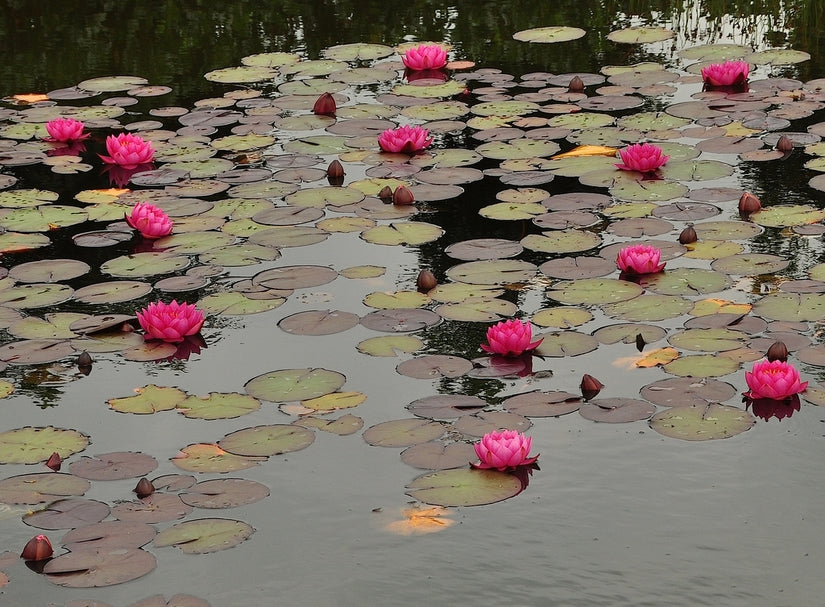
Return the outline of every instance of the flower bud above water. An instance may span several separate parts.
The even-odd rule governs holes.
[[[776,144],[776,149],[781,152],[786,153],[790,152],[794,149],[794,145],[792,140],[786,135],[781,135]]]
[[[697,241],[698,239],[697,233],[692,225],[690,225],[685,228],[681,232],[678,239],[679,243],[684,245],[693,243]]]
[[[313,113],[317,115],[334,116],[337,109],[336,103],[334,97],[328,91],[318,97],[313,107]]]
[[[760,199],[751,193],[746,191],[741,195],[738,206],[739,211],[741,216],[747,216],[760,210],[762,207]]]
[[[589,400],[597,396],[604,386],[599,380],[588,374],[584,374],[581,381],[580,388],[584,399]]]
[[[398,186],[395,190],[392,197],[393,204],[398,205],[411,205],[415,200],[414,196],[412,192],[408,187],[404,186]]]
[[[155,489],[151,481],[149,481],[146,477],[142,477],[133,490],[139,498],[143,498],[148,496],[154,493]]]
[[[53,548],[47,536],[40,534],[29,540],[25,546],[21,554],[22,558],[28,561],[39,561],[47,559],[53,555]]]
[[[785,344],[781,341],[775,341],[768,349],[766,355],[768,361],[773,361],[778,360],[783,362],[787,361],[788,354],[788,350]]]
[[[53,452],[46,462],[45,465],[52,470],[56,472],[60,470],[62,463],[62,459],[58,452]]]
[[[419,292],[424,293],[428,292],[437,286],[437,280],[434,274],[428,270],[424,269],[420,271],[416,281],[417,288]]]
[[[575,93],[580,93],[584,91],[585,86],[583,81],[581,77],[577,75],[572,78],[569,83],[568,88],[568,92]]]

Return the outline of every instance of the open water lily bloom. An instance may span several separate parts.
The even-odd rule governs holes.
[[[647,245],[633,245],[622,248],[618,253],[616,262],[619,269],[624,273],[631,275],[639,275],[657,273],[664,269],[665,263],[661,261],[661,251],[654,247]]]
[[[486,336],[488,343],[480,346],[486,352],[507,357],[516,357],[539,346],[544,338],[532,342],[532,331],[530,323],[514,319],[509,320],[500,322],[488,328]]]
[[[426,148],[432,144],[433,139],[429,137],[429,131],[419,126],[413,126],[405,125],[394,129],[388,129],[382,132],[378,137],[378,143],[381,149],[386,152],[413,154]]]
[[[765,399],[784,400],[806,390],[808,382],[802,382],[798,371],[789,363],[779,360],[770,361],[766,360],[761,360],[754,363],[752,370],[745,373],[745,379],[750,391],[743,393],[747,397],[753,399]]]
[[[175,300],[168,304],[161,302],[153,302],[136,314],[140,325],[146,333],[147,338],[160,340],[173,343],[184,341],[185,337],[199,332],[204,322],[203,312],[197,309],[194,304],[180,303]]]
[[[653,144],[647,143],[639,143],[627,147],[619,151],[622,163],[614,164],[618,169],[646,173],[650,173],[665,165],[671,156],[665,155],[661,148]]]
[[[114,135],[109,135],[106,140],[106,145],[108,156],[100,156],[103,161],[110,164],[115,164],[127,169],[134,168],[142,164],[151,163],[154,157],[154,150],[151,143],[134,134],[128,133],[122,133],[116,136]]]
[[[423,44],[408,49],[402,57],[403,64],[409,69],[414,71],[418,71],[443,68],[447,62],[447,52],[441,45],[435,44]]]
[[[169,235],[172,230],[173,224],[169,217],[163,210],[156,206],[146,202],[137,202],[133,208],[131,214],[126,214],[125,219],[130,226],[140,232],[145,238],[154,239],[160,238]]]
[[[726,61],[719,64],[712,64],[702,68],[701,73],[704,83],[710,86],[734,86],[744,84],[747,80],[749,72],[749,64],[744,61]]]
[[[529,453],[531,448],[532,438],[524,435],[515,430],[495,431],[485,434],[480,441],[474,444],[474,449],[480,461],[470,465],[474,468],[481,469],[494,469],[502,471],[513,469],[535,463],[539,455],[530,457]]]
[[[84,133],[84,123],[80,121],[70,118],[57,118],[48,122],[45,127],[49,136],[46,140],[52,142],[70,143],[83,140],[89,137],[89,133]]]

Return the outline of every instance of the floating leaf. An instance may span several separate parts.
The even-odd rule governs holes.
[[[407,495],[427,504],[446,506],[470,506],[494,503],[514,496],[522,491],[522,484],[518,477],[512,474],[491,470],[453,469],[424,474],[407,485]]]
[[[157,564],[154,555],[139,548],[124,549],[119,547],[96,549],[85,549],[73,551],[50,560],[43,569],[49,581],[55,584],[72,588],[86,588],[110,586],[139,578],[152,571]]]
[[[643,387],[641,391],[641,396],[658,405],[669,407],[678,407],[696,405],[706,405],[712,402],[721,402],[732,398],[736,393],[736,389],[727,383],[711,379],[698,379],[690,377],[672,378],[658,381]]]
[[[100,522],[109,515],[110,509],[108,505],[100,501],[76,498],[57,500],[51,503],[43,509],[24,516],[23,520],[28,525],[42,529],[70,529],[92,523]]]
[[[261,405],[258,400],[250,396],[237,393],[220,393],[212,392],[205,396],[190,396],[176,403],[175,408],[187,418],[212,420],[217,419],[232,419],[257,411]]]
[[[644,356],[635,362],[635,366],[643,368],[647,368],[656,366],[665,365],[679,358],[678,352],[675,348],[667,347],[654,350],[649,352]]]
[[[89,437],[75,430],[61,429],[52,426],[40,427],[26,427],[7,431],[0,434],[0,463],[9,464],[32,464],[46,461],[56,451],[63,460],[73,454],[84,450],[89,445]]]
[[[249,480],[237,478],[226,478],[200,482],[180,494],[180,499],[188,505],[200,508],[230,508],[253,503],[261,500],[270,495],[269,489],[263,484]]]
[[[578,410],[582,402],[579,396],[567,392],[559,391],[550,392],[534,391],[512,396],[503,401],[502,405],[509,411],[525,417],[555,417],[567,414]]]
[[[253,527],[241,521],[216,518],[206,518],[187,521],[174,525],[164,530],[157,535],[154,541],[155,547],[175,546],[188,554],[205,554],[234,547],[249,538],[254,531]]]
[[[374,446],[393,447],[406,447],[440,438],[445,433],[445,428],[442,424],[428,419],[412,418],[391,421],[380,423],[369,428],[362,435],[367,443]]]
[[[611,399],[597,399],[582,404],[578,412],[585,418],[593,421],[607,423],[625,423],[647,419],[656,412],[656,407],[651,403],[637,399],[613,398]]]
[[[275,424],[273,425],[263,425],[244,429],[228,434],[217,443],[220,447],[230,453],[243,456],[272,456],[304,449],[313,443],[316,435],[311,430],[291,425]]]
[[[261,457],[247,457],[228,453],[215,444],[202,444],[190,445],[182,449],[177,456],[171,458],[172,463],[180,469],[192,472],[209,472],[220,473],[231,472],[251,468],[267,458]]]
[[[258,376],[248,381],[244,387],[247,393],[256,398],[273,402],[286,402],[306,400],[334,392],[340,388],[345,382],[345,377],[339,373],[320,368],[304,368],[302,369],[287,369],[272,371]]]
[[[156,459],[144,453],[126,452],[115,452],[113,453],[99,454],[92,457],[83,457],[70,464],[70,472],[77,476],[91,480],[115,480],[145,476],[156,468],[158,464]]]
[[[91,485],[87,480],[68,474],[48,472],[14,476],[0,480],[0,502],[8,504],[34,504],[52,502],[65,497],[84,495]]]
[[[644,291],[639,285],[626,281],[594,278],[588,279],[565,281],[553,285],[552,290],[548,291],[548,297],[567,305],[596,304],[605,304],[630,300],[640,295]]]
[[[471,444],[461,442],[444,444],[438,440],[410,446],[401,453],[401,460],[408,465],[418,468],[434,470],[441,470],[464,467],[470,462],[477,460],[477,456]]]
[[[323,419],[311,416],[305,416],[293,423],[306,428],[316,429],[343,436],[352,434],[361,430],[364,424],[363,419],[351,414],[345,414],[334,420]]]
[[[357,346],[358,351],[373,356],[397,357],[401,353],[412,353],[417,351],[423,347],[423,342],[417,337],[409,335],[390,335],[386,336],[370,338],[360,342]]]
[[[633,26],[618,30],[611,31],[607,36],[608,39],[614,42],[632,44],[642,44],[646,43],[661,42],[672,38],[676,35],[674,31],[660,27],[650,26]]]
[[[682,377],[718,377],[732,373],[739,369],[739,361],[712,355],[693,355],[691,356],[682,356],[664,365],[664,370],[668,373]]]
[[[751,428],[755,423],[755,418],[747,411],[734,407],[713,403],[706,404],[696,404],[685,407],[676,407],[662,411],[653,416],[650,421],[650,427],[663,435],[679,439],[695,441],[728,438]]]
[[[545,43],[550,43],[570,41],[583,37],[586,32],[579,28],[564,26],[547,26],[522,30],[512,35],[515,40],[526,42]]]

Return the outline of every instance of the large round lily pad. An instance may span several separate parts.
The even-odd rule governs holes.
[[[256,502],[270,495],[270,491],[266,486],[254,481],[237,478],[228,478],[224,479],[215,479],[198,483],[180,495],[181,500],[188,505],[201,508],[231,508]]]
[[[176,546],[188,554],[203,554],[231,548],[241,543],[250,537],[254,531],[253,527],[241,521],[217,518],[207,518],[186,521],[165,529],[156,536],[154,543],[155,547]]]
[[[554,285],[548,292],[548,296],[552,299],[568,305],[578,305],[587,304],[596,305],[627,301],[639,296],[644,290],[638,285],[629,281],[595,278],[577,280],[563,281]]]
[[[66,497],[83,495],[90,488],[91,482],[72,475],[47,472],[14,476],[0,480],[0,502],[8,504],[35,504],[55,501]]]
[[[650,427],[663,435],[684,440],[697,441],[727,438],[743,432],[751,428],[755,423],[755,418],[747,411],[734,407],[713,403],[707,404],[696,404],[685,407],[676,407],[662,411],[654,415],[650,421]]]
[[[303,368],[301,369],[287,369],[272,371],[258,376],[248,381],[244,387],[247,393],[256,398],[273,402],[287,402],[304,400],[321,396],[338,390],[345,383],[345,376],[337,372],[319,368]]]
[[[73,454],[84,450],[89,445],[89,437],[75,430],[62,429],[51,426],[44,427],[25,427],[0,433],[0,463],[9,464],[32,464],[46,461],[52,453],[56,452],[64,459]]]
[[[377,424],[367,429],[362,436],[367,443],[374,446],[393,447],[405,447],[438,439],[445,433],[446,427],[438,422],[428,419],[413,418],[407,419],[394,420]]]
[[[538,43],[552,43],[569,41],[577,39],[582,37],[586,34],[585,30],[579,28],[567,26],[547,26],[522,30],[513,34],[513,38],[518,41]]]
[[[643,387],[641,391],[642,397],[658,405],[669,407],[679,407],[695,405],[706,405],[712,402],[721,402],[732,398],[736,393],[735,387],[727,383],[711,379],[700,379],[689,377],[682,378],[671,378],[658,381]]]
[[[105,587],[133,580],[145,575],[155,569],[156,561],[154,555],[139,548],[106,547],[108,548],[74,550],[67,554],[61,555],[46,563],[43,571],[50,582],[62,586],[73,588]]]
[[[70,472],[80,477],[92,480],[116,480],[144,476],[155,469],[158,465],[157,459],[144,453],[128,452],[115,452],[113,453],[99,454],[92,457],[83,457],[70,464]]]
[[[225,451],[238,455],[249,456],[272,456],[304,449],[313,443],[316,435],[311,430],[293,425],[275,424],[273,425],[264,425],[240,430],[227,435],[217,443]]]
[[[408,484],[406,493],[415,499],[428,504],[446,506],[470,506],[494,503],[514,496],[522,491],[522,482],[516,475],[491,470],[453,469],[428,473],[418,477]]]

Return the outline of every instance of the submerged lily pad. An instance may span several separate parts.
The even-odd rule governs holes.
[[[696,404],[684,407],[676,407],[662,411],[653,416],[650,421],[650,427],[663,435],[684,440],[697,441],[728,438],[751,428],[755,423],[755,418],[745,410],[716,403]]]
[[[515,496],[523,490],[521,480],[515,475],[492,470],[454,469],[429,473],[419,476],[407,485],[407,495],[427,504],[446,506],[471,506],[495,503]]]

